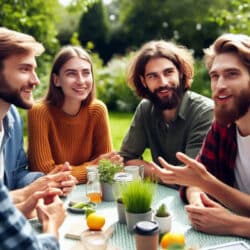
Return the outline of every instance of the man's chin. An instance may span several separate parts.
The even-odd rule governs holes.
[[[235,122],[236,121],[238,117],[235,111],[231,110],[233,111],[220,111],[220,112],[215,110],[215,119],[219,124],[223,126],[227,126]]]
[[[23,101],[19,101],[12,103],[16,106],[20,108],[27,109],[33,108],[32,107],[34,103],[33,99],[28,101],[27,100],[25,101],[21,100]]]

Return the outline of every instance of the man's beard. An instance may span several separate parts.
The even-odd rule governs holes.
[[[32,104],[28,102],[25,102],[21,97],[18,89],[13,89],[5,78],[1,72],[0,75],[0,98],[7,102],[16,106],[24,109],[28,109],[32,107]]]
[[[151,100],[153,104],[161,110],[172,109],[176,108],[179,104],[180,103],[184,93],[184,90],[181,83],[179,86],[175,87],[169,87],[167,86],[158,88],[152,92],[148,89],[147,88],[147,93],[149,100]],[[172,94],[170,97],[168,96],[161,98],[156,94],[161,91],[163,90],[167,90],[172,92]]]
[[[216,105],[216,102],[215,105],[215,117],[217,122],[224,126],[226,126],[236,121],[246,114],[247,113],[250,106],[250,91],[249,89],[245,90],[244,88],[239,94],[239,95],[234,97],[234,101],[231,108],[227,109],[225,105]]]

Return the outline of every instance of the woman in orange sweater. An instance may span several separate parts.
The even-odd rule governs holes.
[[[99,160],[105,158],[114,161],[122,162],[122,158],[116,152],[112,152],[112,144],[107,109],[104,103],[95,98],[95,86],[93,76],[93,67],[91,59],[88,53],[80,47],[74,46],[68,46],[61,49],[55,58],[50,76],[50,84],[48,92],[43,102],[36,104],[28,113],[28,158],[31,169],[48,173],[58,165],[69,162],[72,168],[72,175],[75,176],[80,183],[86,182],[86,166],[96,164],[98,164]]]

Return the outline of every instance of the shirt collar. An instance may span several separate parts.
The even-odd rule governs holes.
[[[11,112],[11,106],[10,108],[6,114],[6,115],[3,120],[3,124],[6,134],[10,128],[13,127],[14,119],[14,118]]]
[[[178,110],[178,116],[184,120],[186,120],[186,117],[190,114],[188,114],[187,110],[189,106],[188,104],[189,102],[189,91],[186,91],[183,96],[182,101],[181,99],[181,103]]]

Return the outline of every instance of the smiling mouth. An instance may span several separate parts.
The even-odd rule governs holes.
[[[24,95],[27,96],[32,96],[33,88],[24,88],[21,90]]]
[[[82,94],[87,90],[84,88],[73,88],[73,92],[74,91],[80,94]]]
[[[229,95],[217,95],[215,98],[216,100],[221,101],[225,101],[231,98],[231,96]]]

